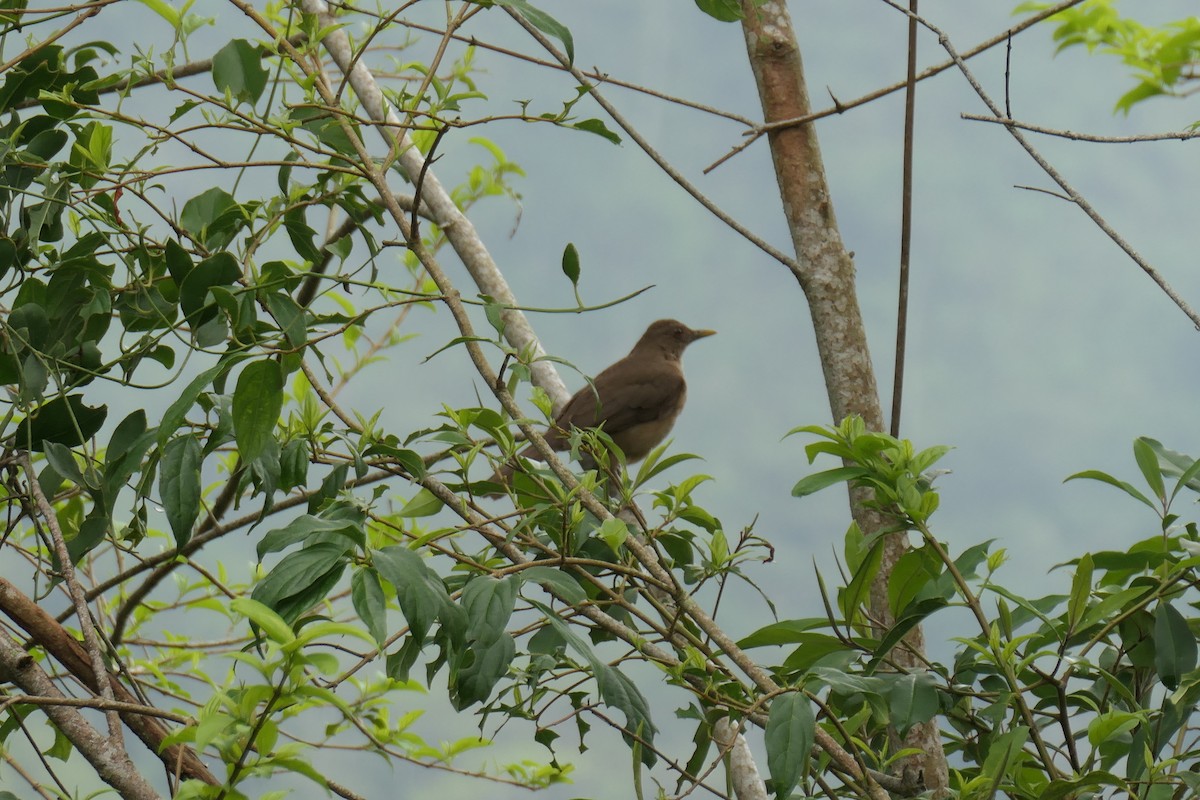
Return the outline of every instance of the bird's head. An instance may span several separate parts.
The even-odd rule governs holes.
[[[704,329],[692,329],[680,322],[672,319],[663,319],[652,323],[635,346],[634,351],[643,350],[660,351],[670,358],[678,360],[688,345],[699,339],[713,335],[716,331]]]

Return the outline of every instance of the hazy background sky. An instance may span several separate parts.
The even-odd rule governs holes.
[[[959,118],[985,110],[958,72],[951,70],[921,84],[918,100],[912,290],[903,434],[919,445],[952,444],[934,529],[956,552],[989,538],[1013,558],[1001,577],[1019,591],[1042,594],[1066,588],[1068,577],[1049,568],[1086,550],[1117,548],[1156,532],[1156,519],[1110,488],[1061,480],[1082,469],[1100,468],[1134,479],[1130,440],[1146,433],[1179,450],[1198,454],[1196,332],[1183,314],[1077,209],[1059,198],[1014,187],[1053,185],[1002,128]],[[532,319],[547,349],[593,374],[626,352],[649,321],[668,316],[720,332],[687,352],[690,403],[675,431],[675,448],[707,459],[670,472],[676,480],[692,469],[714,476],[696,495],[732,534],[750,523],[776,546],[775,563],[747,568],[787,618],[820,613],[811,578],[815,564],[832,580],[848,516],[844,492],[834,489],[801,501],[789,497],[792,484],[808,472],[802,436],[780,440],[793,426],[831,422],[804,297],[786,270],[719,222],[666,178],[630,140],[616,147],[597,136],[513,121],[450,134],[436,171],[450,185],[484,154],[467,137],[486,135],[524,168],[519,226],[513,204],[497,199],[482,203],[472,216],[522,304],[570,307],[574,294],[558,268],[563,247],[572,241],[582,254],[584,300],[600,304],[652,283],[656,288],[625,305],[586,315],[541,315]],[[578,65],[755,118],[760,114],[739,26],[716,23],[686,2],[543,3],[539,4],[573,31]],[[890,401],[899,231],[902,98],[900,93],[817,124],[843,240],[856,254],[859,288],[885,408]],[[1193,304],[1200,304],[1195,143],[1096,145],[1033,137],[1042,151]],[[1052,127],[1109,134],[1181,129],[1200,116],[1194,102],[1154,99],[1125,119],[1111,109],[1133,82],[1116,60],[1073,51],[1054,57],[1049,27],[1044,25],[1013,40],[1009,86],[1014,117]],[[786,252],[791,250],[765,139],[706,177],[700,171],[742,140],[742,125],[610,86],[603,91],[656,147],[722,207]],[[876,0],[809,0],[791,3],[815,108],[857,96],[903,77],[906,19]],[[369,417],[386,397],[385,423],[403,433],[433,424],[442,402],[467,406],[486,391],[460,351],[423,360],[455,335],[448,314],[420,312],[409,321],[418,338],[393,351],[342,396],[343,404]],[[489,100],[464,104],[464,117],[513,112],[526,99],[532,112],[553,111],[575,94],[571,77],[480,50],[478,84]],[[1014,23],[1010,4],[972,0],[923,0],[920,10],[949,34],[960,52]],[[577,764],[577,786],[547,791],[546,797],[628,798],[627,751],[593,737],[588,755],[563,758]],[[231,7],[213,3],[196,8],[220,19],[193,40],[192,58],[205,57],[230,38],[259,36]],[[115,6],[96,18],[141,48],[160,35],[142,6]],[[452,796],[524,796],[420,770],[397,766],[395,777]],[[536,45],[501,12],[481,14],[467,31],[487,41],[537,54]],[[769,621],[766,607],[748,591],[737,591],[720,618],[738,636]],[[993,96],[1003,99],[1006,57],[1000,46],[970,63]],[[944,657],[949,637],[974,632],[946,611],[930,622],[930,648]],[[1123,4],[1155,23],[1195,11],[1193,2]],[[921,33],[921,66],[945,60],[934,37]],[[436,22],[444,6],[426,2],[414,7],[414,17]],[[493,758],[515,758],[526,743],[509,741]],[[425,59],[436,40],[426,35],[410,56]],[[464,271],[447,259],[462,291],[472,293]],[[577,107],[580,117],[603,115],[585,100]],[[462,735],[473,728],[470,718],[449,726]],[[583,379],[563,374],[572,389]]]

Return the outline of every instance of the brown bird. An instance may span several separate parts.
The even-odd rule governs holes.
[[[545,434],[546,442],[556,451],[568,450],[571,429],[601,428],[622,451],[628,464],[643,458],[667,436],[685,403],[686,385],[680,359],[687,346],[698,339],[713,335],[714,330],[694,330],[675,320],[665,319],[652,323],[627,356],[602,371],[591,383],[577,392],[561,410]],[[516,469],[512,463],[500,468],[491,478],[493,482],[508,483]],[[531,445],[518,455],[524,458],[540,458],[537,449]],[[586,453],[581,459],[586,469],[594,468],[595,460]]]

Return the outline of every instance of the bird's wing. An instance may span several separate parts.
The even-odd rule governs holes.
[[[627,366],[621,370],[610,368],[595,378],[592,385],[586,386],[574,395],[561,412],[556,422],[560,429],[569,430],[571,426],[582,428],[601,426],[611,436],[637,425],[657,420],[665,416],[674,416],[687,387],[681,371],[659,365],[643,370],[631,369]]]

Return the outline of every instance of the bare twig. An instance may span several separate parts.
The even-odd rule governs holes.
[[[1105,136],[1047,127],[1019,121],[1008,115],[997,117],[967,113],[963,113],[959,116],[965,120],[976,121],[997,124],[1028,131],[1076,141],[1107,144],[1114,143],[1118,144],[1177,140],[1184,141],[1200,137],[1200,129],[1194,130],[1173,131],[1123,136]]]
[[[1130,259],[1134,261],[1189,319],[1200,330],[1200,316],[1151,264],[1124,239],[1107,221],[1028,140],[1015,125],[1006,124],[1005,128],[1038,165],[1063,191]],[[918,15],[914,14],[894,0],[880,0],[885,4],[903,14],[914,19],[938,37],[939,44],[945,49],[973,89],[988,108],[997,121],[1007,118],[983,87],[954,47],[949,37],[939,28]]]
[[[26,451],[20,454],[19,459],[26,474],[32,503],[44,520],[51,537],[53,549],[59,561],[59,568],[77,614],[85,645],[95,677],[96,689],[104,700],[112,703],[114,699],[111,687],[104,677],[109,673],[104,658],[103,647],[92,620],[85,593],[77,578],[66,542],[54,510],[42,491],[30,454]],[[123,749],[122,729],[119,714],[109,709],[105,714],[108,726],[110,742],[113,747]]]
[[[43,705],[46,714],[61,732],[95,769],[100,778],[113,787],[127,800],[157,800],[159,796],[152,786],[144,779],[123,748],[110,737],[103,736],[89,724],[80,711],[65,704]],[[0,632],[0,675],[18,686],[28,694],[47,698],[66,699],[34,659],[5,633]]]
[[[597,84],[572,64],[565,54],[557,48],[551,40],[514,9],[504,8],[514,20],[567,70],[583,86],[587,88],[591,96],[613,120],[655,163],[659,168],[717,218],[757,247],[796,273],[800,268],[795,259],[772,245],[722,209],[657,151],[599,90]]]
[[[748,139],[735,147],[704,170],[705,175],[746,149],[764,135],[774,130],[805,124],[867,104],[905,88],[909,83],[907,78],[849,101],[838,101],[835,97],[833,107],[790,118],[766,123],[746,133]],[[1009,39],[1014,35],[1053,15],[1084,1],[1082,0],[1065,0],[1054,6],[1040,11],[993,37],[964,52],[963,58],[969,59]],[[956,64],[951,59],[921,71],[915,78],[916,83],[937,75]]]

